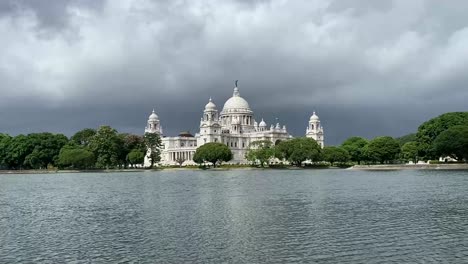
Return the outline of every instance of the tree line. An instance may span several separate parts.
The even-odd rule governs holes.
[[[444,114],[421,124],[416,133],[411,134],[398,138],[387,136],[380,136],[369,140],[362,137],[350,137],[339,146],[327,146],[322,149],[315,140],[303,137],[286,140],[274,144],[268,140],[256,141],[251,143],[245,157],[249,161],[254,165],[262,166],[269,165],[273,160],[298,166],[302,166],[306,161],[313,163],[325,161],[332,165],[349,164],[385,164],[424,160],[433,160],[442,157],[451,157],[459,161],[468,161],[468,112],[455,112]],[[95,169],[126,168],[143,164],[146,155],[152,166],[161,160],[161,138],[156,134],[147,133],[143,136],[126,133],[119,133],[114,129],[108,126],[102,126],[97,129],[83,129],[69,138],[62,134],[40,133],[12,136],[5,134],[0,134],[0,169],[16,170],[21,169],[44,169],[48,168],[71,169]],[[201,146],[196,150],[193,160],[200,165],[209,163],[215,166],[233,159],[232,151],[226,145],[219,143],[209,143]]]
[[[26,169],[45,169],[49,168],[70,169],[94,169],[127,168],[143,163],[146,154],[152,165],[160,160],[160,152],[161,140],[157,134],[150,134],[148,133],[143,136],[126,133],[118,133],[117,130],[108,126],[101,126],[97,130],[88,128],[80,131],[69,138],[62,134],[44,133],[34,133],[26,135],[18,135],[13,137],[6,134],[0,134],[0,168],[13,170]]]
[[[259,166],[264,166],[272,159],[287,160],[292,164],[300,166],[305,161],[326,161],[332,165],[349,163],[356,164],[386,164],[412,162],[416,163],[421,160],[437,160],[441,157],[450,157],[460,162],[466,162],[468,158],[468,112],[454,112],[441,115],[421,124],[416,132],[399,138],[393,138],[389,136],[380,136],[370,140],[356,136],[348,138],[340,146],[326,146],[322,149],[318,148],[316,144],[309,142],[304,138],[299,138],[282,142],[274,147],[270,141],[259,141],[251,143],[251,148],[245,157],[254,164],[258,162]]]

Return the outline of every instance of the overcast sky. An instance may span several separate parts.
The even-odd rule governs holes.
[[[468,111],[468,0],[410,0],[381,1],[369,0],[185,0],[1,0],[0,7],[0,131],[13,134],[47,131],[71,134],[83,128],[107,124],[122,132],[143,133],[147,118],[153,108],[157,111],[167,135],[174,135],[183,130],[197,131],[202,111],[210,96],[221,110],[224,103],[232,94],[234,80],[238,79],[241,95],[249,102],[257,120],[264,118],[269,124],[277,118],[295,136],[303,135],[312,110],[317,112],[325,129],[326,144],[338,144],[350,136],[358,135],[370,138],[379,135],[399,136],[415,131],[420,123],[430,118],[449,111]]]

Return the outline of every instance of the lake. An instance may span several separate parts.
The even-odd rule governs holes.
[[[233,170],[229,171],[173,171],[151,172],[20,175],[0,175],[0,263],[272,263],[468,263],[468,171],[383,171],[379,172],[344,170]]]

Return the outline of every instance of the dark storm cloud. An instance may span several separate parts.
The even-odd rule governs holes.
[[[448,5],[435,0],[389,1],[349,0],[257,1],[238,0],[226,1],[161,1],[139,0],[105,1],[22,1],[0,2],[1,55],[0,60],[0,116],[1,130],[13,134],[48,130],[70,134],[82,128],[108,124],[122,131],[141,133],[152,108],[157,111],[167,134],[173,135],[182,130],[196,131],[203,108],[211,95],[219,110],[232,93],[234,80],[239,79],[241,95],[249,101],[257,120],[264,118],[269,124],[277,119],[287,125],[292,135],[303,135],[310,115],[316,109],[326,130],[327,143],[335,144],[352,135],[371,137],[378,135],[398,136],[414,131],[420,122],[447,111],[466,111],[468,56],[468,20],[463,12],[468,9],[468,1],[452,1]]]
[[[79,8],[98,9],[102,4],[102,0],[2,0],[0,3],[0,15],[9,16],[20,16],[30,12],[35,16],[36,16],[39,28],[58,30],[64,27],[69,26],[68,21],[69,17],[69,8]]]

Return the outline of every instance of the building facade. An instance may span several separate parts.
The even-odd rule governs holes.
[[[248,103],[240,94],[237,84],[232,95],[225,103],[220,113],[217,107],[211,98],[205,106],[200,122],[199,132],[192,136],[189,132],[182,132],[176,137],[168,137],[164,136],[160,121],[158,115],[153,111],[149,117],[145,132],[152,133],[158,133],[161,137],[163,146],[161,150],[161,165],[176,165],[183,164],[185,165],[194,164],[192,159],[197,147],[207,143],[214,142],[226,144],[231,150],[233,154],[233,158],[229,163],[236,164],[242,164],[247,163],[245,156],[252,142],[262,140],[267,140],[275,144],[293,137],[287,131],[286,126],[279,123],[268,125],[262,118],[259,123],[255,120],[253,112]],[[306,136],[314,139],[322,148],[324,145],[324,131],[318,116],[314,112],[309,121],[309,124],[306,130]],[[149,165],[149,161],[145,157],[145,166]]]

